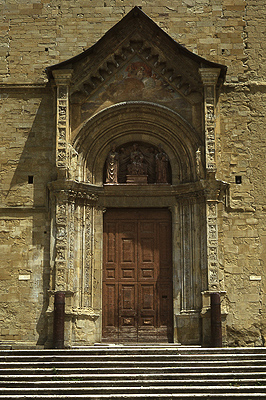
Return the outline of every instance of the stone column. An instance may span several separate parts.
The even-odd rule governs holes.
[[[69,157],[69,87],[72,75],[72,70],[66,69],[60,70],[54,70],[53,74],[57,90],[57,102],[56,111],[57,115],[56,124],[56,164],[58,175],[58,179],[67,179],[69,174],[69,166],[70,162]]]

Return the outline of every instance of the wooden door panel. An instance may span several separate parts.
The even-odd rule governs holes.
[[[117,315],[118,317],[117,310],[117,303],[118,297],[117,284],[107,284],[105,287],[105,292],[106,306],[105,304],[106,310],[105,315],[106,319],[105,324],[106,326],[113,327],[117,326]]]
[[[130,280],[135,281],[136,279],[136,269],[132,267],[121,267],[120,272],[121,270],[120,276],[121,280],[132,281]]]
[[[118,283],[114,284],[105,284],[103,287],[103,302],[104,300],[103,309],[103,338],[111,338],[115,341],[118,341],[119,327],[118,303]]]
[[[141,263],[154,263],[155,242],[154,238],[146,237],[145,239],[143,236],[140,240],[139,256],[140,262]]]
[[[137,342],[137,307],[136,309],[137,303],[137,284],[121,284],[119,291],[120,298],[119,305],[119,340],[122,342]]]
[[[150,311],[155,312],[155,289],[154,284],[139,284],[139,304],[140,312],[142,313],[147,311],[150,312]]]
[[[106,257],[106,262],[109,263],[114,263],[118,260],[116,260],[117,252],[116,233],[117,228],[115,222],[111,223],[106,223],[105,231],[106,239],[106,249],[105,253]]]
[[[172,265],[171,242],[171,217],[168,210],[141,210],[127,210],[108,210],[105,215],[104,234],[103,310],[103,336],[109,342],[165,342],[172,340]]]
[[[168,267],[172,265],[172,256],[171,235],[171,226],[166,222],[159,222],[158,227],[158,232],[160,240],[159,239],[158,245],[159,261],[161,266],[168,266]]]
[[[159,285],[158,294],[158,300],[159,298],[158,305],[158,326],[166,326],[171,322],[172,314],[172,293],[169,289],[169,285],[165,284],[166,285],[161,284],[163,285]]]
[[[120,286],[119,284],[120,289],[119,291],[120,297],[119,308],[121,311],[121,313],[125,313],[125,312],[129,315],[131,315],[131,312],[136,313],[136,307],[137,297],[136,299],[137,294],[137,290],[136,284],[131,285],[127,284],[121,284]]]
[[[118,228],[119,254],[119,277],[120,281],[133,281],[135,282],[137,278],[136,273],[137,248],[137,226],[136,222],[126,220],[118,223]]]
[[[139,269],[139,280],[143,281],[146,280],[155,280],[155,272],[153,267],[144,266],[140,266]]]
[[[130,263],[135,262],[134,242],[134,239],[132,238],[122,238],[121,241],[121,262],[126,263]]]

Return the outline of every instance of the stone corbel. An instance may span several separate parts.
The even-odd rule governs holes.
[[[61,70],[54,70],[53,75],[55,82],[57,90],[57,101],[56,112],[57,116],[56,123],[56,165],[59,179],[67,179],[69,174],[69,166],[70,162],[69,157],[69,87],[73,71],[69,69],[63,69]]]
[[[206,158],[206,169],[207,173],[211,174],[215,174],[216,170],[216,146],[215,139],[216,117],[216,88],[221,69],[217,68],[200,68],[199,70],[204,86],[204,97],[205,119],[205,136]]]

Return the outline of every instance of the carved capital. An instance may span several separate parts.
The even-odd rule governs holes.
[[[214,86],[216,85],[221,71],[220,68],[200,68],[199,71],[202,81],[205,87],[206,86],[210,86],[208,85]]]
[[[63,69],[59,70],[54,70],[52,73],[57,87],[58,86],[68,86],[70,83],[72,77],[73,71],[72,69]]]

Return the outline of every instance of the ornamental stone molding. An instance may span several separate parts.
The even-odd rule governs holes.
[[[56,94],[57,98],[56,105],[56,163],[59,177],[68,177],[69,163],[69,87],[72,75],[73,70],[57,70],[53,71],[53,76],[55,81],[56,87]]]
[[[216,116],[216,88],[220,74],[221,70],[218,68],[201,68],[199,70],[204,86],[204,92],[205,126],[205,138],[206,160],[206,168],[207,172],[212,173],[216,173],[216,144],[215,140]]]

